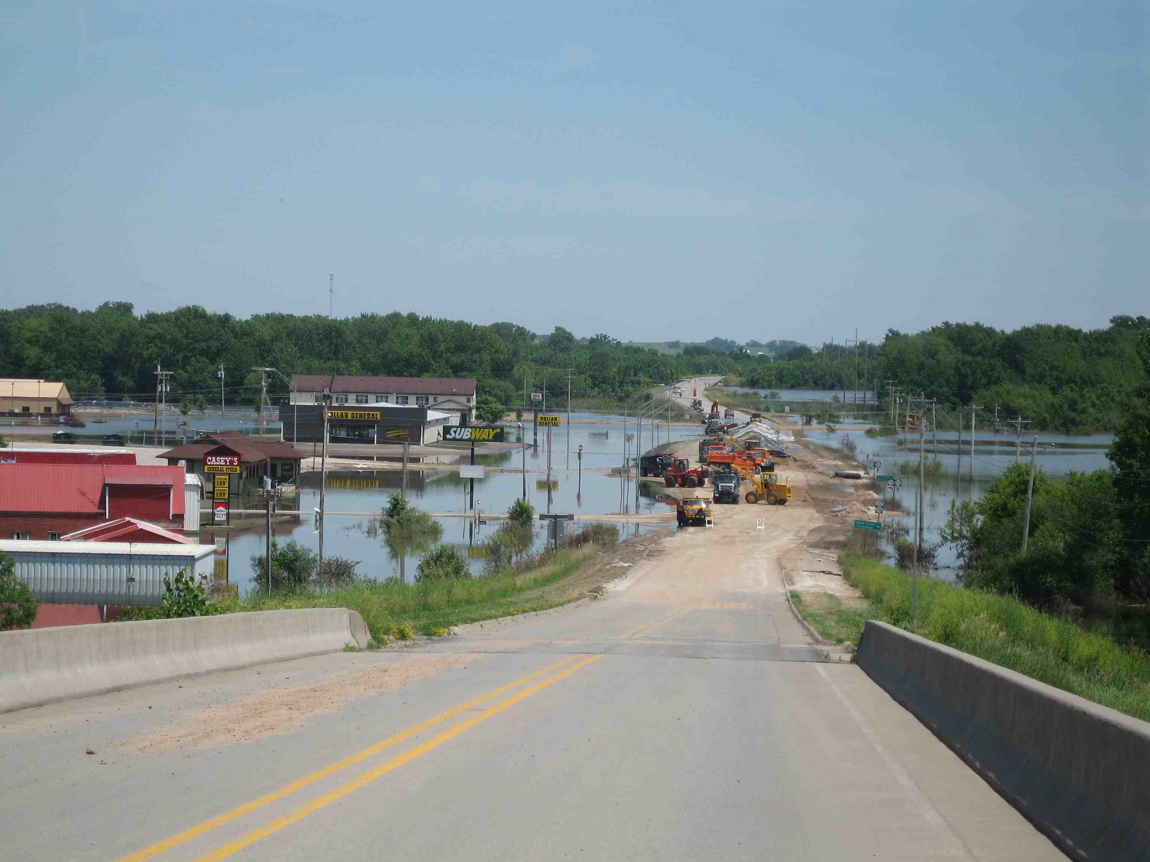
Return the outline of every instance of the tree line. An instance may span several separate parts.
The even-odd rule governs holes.
[[[882,395],[889,380],[906,392],[923,393],[950,407],[978,402],[1032,419],[1032,429],[1073,430],[1112,428],[1146,377],[1135,353],[1138,335],[1150,330],[1147,317],[1114,317],[1107,329],[1084,331],[1065,326],[1036,325],[1007,332],[980,324],[943,324],[915,334],[889,331],[881,343],[825,344],[817,348],[781,340],[738,344],[718,337],[701,344],[678,345],[679,353],[662,353],[650,347],[624,344],[604,332],[582,340],[561,326],[542,336],[509,321],[487,325],[398,313],[334,319],[274,313],[243,319],[193,306],[138,315],[129,302],[107,302],[90,311],[55,304],[0,310],[0,376],[64,380],[76,399],[152,397],[157,363],[174,372],[169,400],[214,401],[219,393],[218,369],[223,366],[228,400],[255,401],[261,375],[252,366],[273,366],[288,377],[295,373],[413,376],[475,377],[485,398],[510,409],[523,403],[523,389],[548,392],[548,400],[566,397],[569,372],[574,397],[615,397],[649,386],[706,373],[731,375],[747,386],[766,389],[869,389]],[[275,377],[268,386],[272,395],[286,395],[287,385]]]
[[[1028,528],[1026,524],[1026,503],[1031,471],[1027,463],[1012,465],[977,502],[964,501],[953,504],[941,538],[959,552],[964,584],[1013,595],[1042,607],[1058,607],[1068,602],[1080,606],[1132,600],[1143,603],[1150,600],[1150,385],[1143,383],[1118,421],[1113,443],[1108,452],[1111,469],[1088,474],[1071,473],[1063,483],[1048,478],[1040,468],[1035,471]],[[1140,367],[1150,376],[1150,333],[1142,333],[1139,344]],[[1021,549],[1024,528],[1027,534],[1026,550]]]

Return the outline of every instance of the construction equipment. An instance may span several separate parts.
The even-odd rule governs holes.
[[[788,483],[779,482],[778,473],[764,473],[750,476],[752,489],[746,492],[744,499],[749,503],[756,503],[761,500],[770,505],[785,505],[792,496],[792,486]]]
[[[660,477],[664,475],[667,470],[673,467],[674,459],[672,455],[668,454],[658,454],[654,455],[645,455],[640,457],[639,464],[639,472],[641,477],[656,476]]]
[[[730,408],[725,408],[723,416],[724,420],[730,421],[735,419],[735,411]]]
[[[713,511],[710,499],[703,497],[683,498],[677,501],[677,522],[679,527],[692,526],[705,526],[713,517]]]
[[[691,409],[697,411],[702,412],[703,406],[701,399],[697,398],[694,398],[691,403]]]
[[[709,472],[704,467],[689,468],[689,461],[685,458],[675,458],[671,467],[663,473],[667,487],[686,487],[691,488],[704,486]]]
[[[907,429],[917,429],[920,425],[922,421],[921,415],[917,413],[910,413],[905,415],[905,424]]]
[[[713,501],[717,504],[723,503],[736,504],[740,502],[739,488],[742,478],[738,471],[730,469],[722,469],[715,472],[712,477],[713,495]]]
[[[709,418],[717,420],[720,416],[719,409],[719,403],[716,399],[712,404],[709,413]]]

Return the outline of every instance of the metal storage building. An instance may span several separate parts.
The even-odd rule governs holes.
[[[107,605],[160,605],[164,591],[163,577],[173,577],[182,570],[206,581],[210,580],[214,563],[215,545],[135,543],[108,542],[101,543],[16,540],[0,540],[0,554],[7,554],[15,560],[16,576],[27,583],[38,600],[45,603]]]

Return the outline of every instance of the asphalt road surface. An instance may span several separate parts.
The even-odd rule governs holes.
[[[173,682],[0,716],[0,859],[315,860],[319,859],[614,860],[1041,860],[1064,858],[974,773],[853,665],[823,662],[786,606],[778,565],[820,521],[811,507],[724,507],[715,529],[682,530],[600,599],[531,618],[485,624],[414,649],[329,655]],[[757,516],[770,516],[771,529],[756,530]]]

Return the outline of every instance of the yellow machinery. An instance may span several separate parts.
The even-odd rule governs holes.
[[[677,500],[677,522],[680,527],[692,525],[706,526],[713,516],[712,504],[710,498],[696,497]]]
[[[779,482],[778,473],[762,473],[762,474],[748,476],[751,486],[751,490],[747,491],[744,498],[748,503],[756,503],[762,500],[770,505],[785,505],[792,496],[792,486],[788,483]]]

